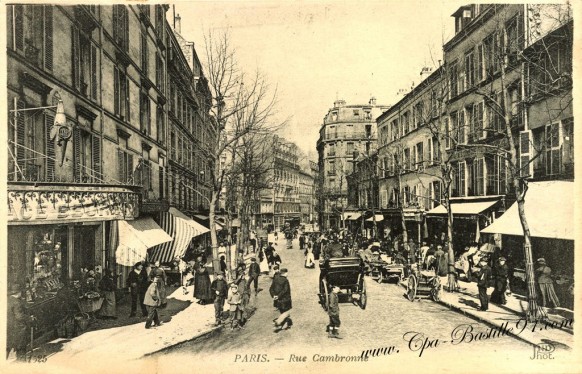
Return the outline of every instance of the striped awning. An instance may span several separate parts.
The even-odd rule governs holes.
[[[118,220],[118,245],[116,249],[116,263],[125,266],[132,266],[137,262],[145,259],[147,254],[148,249],[164,243],[172,241],[172,237],[167,234],[161,227],[156,224],[152,218],[142,218],[132,221]]]
[[[173,241],[156,246],[150,249],[148,256],[150,261],[159,261],[162,263],[169,262],[175,259],[182,257],[190,244],[192,238],[203,234],[209,232],[209,229],[193,220],[175,208],[171,207],[168,212],[161,214],[161,220],[160,225],[173,239]]]

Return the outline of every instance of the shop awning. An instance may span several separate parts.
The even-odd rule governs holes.
[[[525,200],[524,209],[531,236],[543,238],[574,240],[574,182],[560,181],[546,181],[544,182],[529,182]],[[495,233],[509,235],[523,236],[523,230],[520,222],[517,203],[514,203],[503,215],[481,231],[481,233]]]
[[[356,220],[360,218],[361,217],[361,213],[357,212],[345,212],[347,213],[343,213],[343,220]]]
[[[487,210],[497,203],[498,199],[494,201],[480,201],[470,202],[472,201],[457,202],[451,201],[451,206],[453,215],[477,215]],[[447,212],[443,204],[427,212],[427,216],[446,216]]]
[[[175,208],[171,207],[167,213],[162,213],[160,225],[166,232],[172,236],[173,241],[168,243],[162,244],[155,247],[150,250],[149,257],[151,261],[169,262],[177,258],[181,258],[184,254],[190,243],[192,238],[203,234],[209,232],[209,229],[198,223]]]
[[[376,222],[380,222],[384,220],[384,216],[381,214],[376,214],[375,216],[375,220]],[[374,216],[370,217],[371,218],[366,219],[366,221],[371,222],[375,221],[374,220]]]
[[[192,217],[202,220],[208,220],[209,218],[208,216],[202,215],[195,215]]]
[[[118,220],[118,246],[116,250],[116,260],[117,264],[125,266],[132,266],[137,262],[145,259],[147,254],[147,250],[158,245],[172,241],[172,237],[165,232],[161,227],[156,224],[152,218],[142,218],[132,221]]]

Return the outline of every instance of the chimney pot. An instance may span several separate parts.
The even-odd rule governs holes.
[[[181,18],[179,14],[176,15],[175,23],[176,27],[175,25],[176,30],[180,35],[181,33]]]

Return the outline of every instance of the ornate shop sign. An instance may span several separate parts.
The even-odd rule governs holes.
[[[139,217],[139,194],[122,188],[88,187],[58,187],[58,189],[50,189],[45,186],[32,188],[19,186],[8,186],[8,212],[7,216],[9,224],[35,224],[114,220],[119,219],[130,220]]]

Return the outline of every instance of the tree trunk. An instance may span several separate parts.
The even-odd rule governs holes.
[[[218,241],[216,229],[215,218],[215,211],[216,203],[218,199],[218,191],[214,190],[213,189],[212,193],[209,210],[209,222],[211,238],[212,253],[213,259],[213,267],[214,273],[218,272],[220,269],[218,254]]]
[[[454,264],[454,250],[452,241],[453,235],[453,223],[454,219],[451,206],[450,201],[448,194],[445,197],[445,202],[447,210],[447,236],[448,246],[447,250],[448,266],[448,272],[447,289],[450,293],[456,291],[456,278]]]

